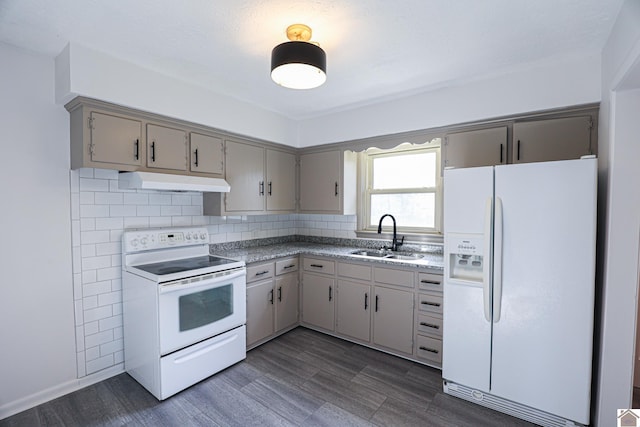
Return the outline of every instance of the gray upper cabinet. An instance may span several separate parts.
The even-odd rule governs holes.
[[[558,160],[577,159],[584,155],[596,154],[592,143],[591,136],[591,131],[593,127],[593,122],[590,116],[571,117],[522,122],[516,122],[513,126],[513,146],[512,163],[520,163]]]
[[[300,203],[299,208],[301,212],[312,213],[356,214],[356,173],[357,155],[351,151],[334,150],[314,153],[305,153],[300,155],[299,196]]]
[[[143,165],[144,151],[142,131],[142,122],[125,116],[108,111],[98,111],[86,108],[74,108],[70,113],[71,151],[71,167],[75,169],[83,167],[94,167],[124,170],[134,170]]]
[[[190,132],[190,168],[191,172],[196,172],[222,176],[224,175],[224,144],[222,138]]]
[[[167,169],[185,171],[187,170],[187,133],[183,130],[152,124],[147,124],[147,167],[152,168]]]
[[[484,166],[491,166],[507,163],[507,126],[493,128],[453,133],[446,135],[443,153],[444,162],[444,167],[454,167],[458,168]]]
[[[296,189],[296,156],[292,153],[268,149],[266,151],[266,211],[294,211],[296,207],[295,193]]]
[[[265,192],[264,171],[264,148],[234,141],[227,141],[225,161],[226,165],[226,178],[231,188],[231,192],[224,194],[225,202],[225,210],[228,212],[247,212],[251,211],[258,212],[264,210],[264,196]],[[210,195],[214,197],[219,196],[215,193]]]

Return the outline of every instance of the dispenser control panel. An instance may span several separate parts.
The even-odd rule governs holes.
[[[484,263],[484,256],[483,252],[484,246],[484,237],[481,235],[465,235],[452,233],[446,236],[448,249],[449,275],[450,279],[481,283],[483,279]]]

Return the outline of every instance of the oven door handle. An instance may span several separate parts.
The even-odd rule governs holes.
[[[238,270],[232,270],[224,274],[217,273],[211,274],[211,277],[206,279],[194,281],[193,282],[188,279],[177,280],[175,281],[163,283],[159,285],[159,293],[162,294],[186,290],[190,290],[205,287],[211,287],[212,284],[222,285],[227,284],[231,281],[240,277],[246,276],[246,268],[242,268]]]

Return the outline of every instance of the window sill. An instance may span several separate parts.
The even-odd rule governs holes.
[[[437,232],[431,233],[408,233],[398,232],[397,235],[399,241],[404,236],[406,242],[414,242],[436,244],[443,244],[443,235]],[[376,231],[360,230],[355,231],[357,237],[360,238],[382,240],[387,240],[391,241],[393,237],[392,233],[386,232],[379,234]]]

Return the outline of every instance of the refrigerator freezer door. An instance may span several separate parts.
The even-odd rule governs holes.
[[[503,239],[494,245],[502,244],[502,263],[495,257],[494,274],[502,274],[502,294],[500,319],[494,317],[493,332],[491,394],[495,395],[585,424],[589,424],[589,410],[592,356],[594,293],[596,212],[596,159],[588,159],[501,166],[495,167],[495,196],[502,201],[503,224],[495,224],[496,228],[502,227]]]
[[[490,384],[491,322],[485,318],[484,304],[486,292],[490,292],[490,286],[485,286],[485,281],[490,279],[490,274],[482,275],[480,279],[472,273],[465,281],[454,269],[452,262],[461,251],[459,247],[462,239],[468,239],[475,247],[482,248],[483,268],[491,269],[490,255],[484,253],[491,245],[491,221],[486,221],[486,215],[492,216],[491,208],[487,210],[487,201],[493,197],[493,167],[444,170],[444,206],[445,256],[443,321],[447,326],[443,330],[443,379],[456,382],[487,392]]]

